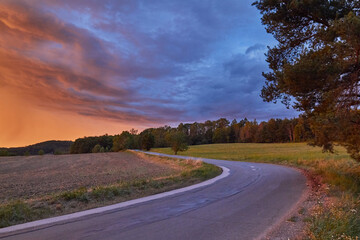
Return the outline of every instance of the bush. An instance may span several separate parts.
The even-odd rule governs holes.
[[[4,150],[0,150],[0,156],[8,156],[9,154],[7,150],[5,148]]]
[[[92,153],[99,153],[101,150],[101,146],[98,144],[96,144],[92,150]]]
[[[38,151],[38,155],[44,155],[44,149],[43,151],[42,149]]]
[[[54,155],[61,155],[63,153],[61,151],[57,150],[55,150]]]
[[[82,202],[88,202],[88,196],[87,189],[84,187],[82,187],[76,190],[65,192],[61,194],[60,195],[61,198],[67,201],[76,200],[78,200]]]

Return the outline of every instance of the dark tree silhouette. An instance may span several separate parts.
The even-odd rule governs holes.
[[[140,135],[140,145],[141,149],[149,151],[152,147],[154,147],[154,143],[155,141],[154,136],[151,132],[151,131],[144,130]]]
[[[338,142],[347,148],[352,157],[360,162],[360,111],[358,110],[360,102],[360,16],[360,1],[330,1],[326,0],[308,1],[291,0],[287,1],[273,0],[264,0],[253,3],[262,13],[262,23],[266,26],[266,30],[277,39],[278,45],[268,49],[267,58],[271,72],[263,74],[267,81],[262,91],[261,95],[265,101],[275,101],[280,100],[289,107],[292,101],[295,108],[304,112],[310,121],[311,127],[315,135],[314,144],[321,146],[326,150],[333,151],[333,142]]]

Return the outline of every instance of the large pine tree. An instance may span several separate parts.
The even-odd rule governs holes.
[[[277,46],[270,48],[267,54],[267,59],[271,72],[263,74],[266,79],[266,84],[263,88],[261,96],[267,102],[280,100],[288,106],[293,103],[294,108],[304,112],[311,120],[311,126],[315,134],[315,144],[321,146],[326,150],[332,151],[334,142],[338,142],[347,148],[352,157],[360,162],[360,113],[359,109],[360,97],[359,73],[360,69],[360,1],[356,0],[262,0],[253,3],[262,12],[262,23],[266,26],[266,30],[273,35],[278,42]]]

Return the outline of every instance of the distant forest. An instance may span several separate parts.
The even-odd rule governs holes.
[[[165,126],[157,128],[150,128],[146,129],[140,133],[136,130],[124,131],[118,135],[108,135],[78,138],[75,142],[69,141],[48,141],[25,147],[13,148],[0,148],[0,156],[49,154],[88,153],[119,151],[127,149],[141,149],[148,150],[154,147],[171,147],[174,136],[182,138],[188,145],[193,145],[219,143],[273,143],[300,142],[312,140],[314,136],[306,119],[300,116],[299,118],[287,119],[272,119],[258,123],[256,120],[250,121],[246,119],[230,121],[224,118],[213,121],[209,120],[203,123],[180,123],[175,129],[169,126]]]
[[[45,141],[47,142],[43,142],[28,146],[24,147],[8,148],[0,148],[0,156],[9,156],[24,155],[28,155],[49,154],[65,154],[70,152],[70,148],[73,143],[72,141]]]
[[[290,119],[272,119],[258,123],[256,120],[250,121],[245,118],[239,121],[236,120],[230,121],[224,118],[213,121],[209,120],[203,123],[180,123],[175,129],[169,126],[165,126],[157,128],[149,128],[139,133],[135,130],[125,131],[118,135],[113,136],[107,135],[96,137],[87,137],[78,139],[71,145],[70,153],[84,153],[97,152],[118,151],[128,149],[143,149],[148,150],[153,147],[171,147],[174,136],[179,136],[184,138],[188,145],[193,145],[219,143],[273,143],[300,142],[312,140],[314,136],[306,119],[302,117]]]

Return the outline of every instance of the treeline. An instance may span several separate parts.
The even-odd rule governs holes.
[[[154,135],[153,136],[149,130],[145,130],[139,134],[137,130],[133,129],[129,131],[123,131],[121,134],[112,136],[113,135],[106,135],[95,137],[87,137],[76,139],[74,143],[72,144],[70,149],[70,153],[74,154],[81,153],[87,153],[108,152],[113,151],[115,152],[128,149],[139,149],[150,150],[150,148],[154,147],[155,140]]]
[[[78,153],[116,152],[127,149],[141,149],[148,150],[154,147],[172,147],[174,152],[186,150],[188,145],[193,145],[219,143],[273,143],[300,142],[312,140],[314,136],[306,119],[300,116],[299,118],[289,119],[272,119],[258,123],[256,120],[250,121],[246,119],[230,121],[224,118],[213,121],[209,120],[203,123],[181,123],[175,128],[168,126],[164,126],[157,128],[150,128],[146,129],[140,133],[136,130],[124,131],[118,135],[106,135],[94,137],[77,138],[75,142],[69,141],[49,141],[36,144],[25,147],[11,148],[0,148],[0,156],[30,155]]]
[[[78,139],[71,145],[70,153],[82,153],[99,152],[118,151],[128,149],[143,149],[148,150],[153,147],[172,147],[175,152],[186,149],[186,145],[193,145],[219,143],[274,143],[297,142],[307,141],[313,139],[313,134],[305,118],[300,117],[292,119],[272,119],[258,123],[256,120],[250,121],[245,118],[239,121],[235,119],[231,122],[225,118],[221,118],[215,121],[207,121],[203,123],[181,123],[175,128],[167,126],[146,129],[139,134],[136,130],[125,131],[118,135],[113,136],[107,135],[96,137],[87,137]]]
[[[246,118],[239,121],[235,120],[231,122],[223,117],[215,121],[207,121],[203,123],[192,123],[186,124],[180,123],[177,128],[172,128],[168,126],[147,129],[144,131],[149,131],[154,137],[154,147],[168,147],[170,146],[166,136],[172,132],[181,132],[186,135],[187,143],[190,145],[209,144],[216,143],[274,143],[297,142],[301,142],[310,140],[313,138],[313,134],[305,118],[283,119],[270,119],[270,121],[258,123],[256,120],[252,121],[247,120]]]
[[[65,154],[69,153],[70,147],[73,143],[72,141],[45,141],[47,142],[36,143],[38,144],[30,145],[25,147],[7,148],[0,148],[0,156],[8,156],[25,155],[29,155],[48,154]]]

